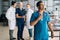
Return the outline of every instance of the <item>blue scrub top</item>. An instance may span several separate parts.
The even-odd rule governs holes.
[[[18,14],[20,16],[24,16],[23,12],[21,12],[23,11],[19,9],[21,8],[16,8],[16,14]],[[16,18],[17,23],[21,23],[20,24],[24,23],[24,18]]]
[[[48,22],[50,22],[50,17],[47,12],[43,12],[43,17],[41,21],[40,19],[36,25],[34,25],[34,40],[48,40]],[[35,11],[32,15],[30,22],[31,22],[38,18],[39,14],[38,10],[36,13]]]

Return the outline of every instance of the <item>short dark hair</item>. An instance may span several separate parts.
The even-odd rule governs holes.
[[[40,6],[40,3],[44,3],[42,1],[38,1],[36,5],[37,7]]]
[[[17,2],[13,1],[12,0],[11,5],[13,5]]]

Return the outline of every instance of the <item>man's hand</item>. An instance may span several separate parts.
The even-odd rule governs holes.
[[[48,27],[51,32],[51,38],[55,37],[54,36],[54,34],[53,29],[51,24],[53,23],[49,22],[48,23]]]
[[[41,20],[42,16],[41,14],[38,16],[38,20]]]
[[[22,18],[25,18],[25,16],[22,16]]]
[[[55,33],[51,32],[51,38],[54,38],[54,34]]]

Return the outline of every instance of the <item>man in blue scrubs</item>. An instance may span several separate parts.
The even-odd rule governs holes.
[[[24,21],[25,15],[23,11],[25,10],[21,7],[23,6],[22,2],[19,2],[18,4],[18,8],[16,10],[16,19],[18,28],[17,37],[18,40],[24,40],[23,37],[23,33],[24,25]]]
[[[36,2],[38,3],[36,4],[38,9],[38,11],[33,13],[30,21],[30,25],[33,26],[34,26],[34,40],[48,40],[49,35],[48,34],[48,27],[50,29],[51,33],[51,38],[53,38],[53,31],[51,27],[50,17],[47,12],[44,11],[44,5],[42,1],[38,1],[40,2]]]

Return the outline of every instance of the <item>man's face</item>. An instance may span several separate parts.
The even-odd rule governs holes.
[[[22,5],[24,4],[20,3],[17,5],[21,8],[24,6]]]
[[[16,2],[14,5],[15,9],[16,7]]]
[[[26,5],[26,8],[29,9],[30,9],[30,5]]]
[[[44,3],[40,3],[39,9],[42,10],[44,9]]]

